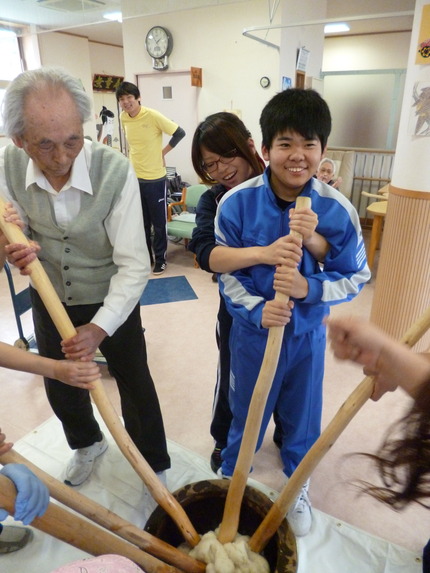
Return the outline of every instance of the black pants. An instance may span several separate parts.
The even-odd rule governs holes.
[[[423,567],[422,569],[423,573],[430,573],[430,539],[424,548],[423,553]]]
[[[118,387],[125,427],[131,438],[146,460],[156,472],[168,469],[170,464],[161,412],[154,384],[148,367],[145,342],[141,322],[139,305],[137,305],[128,318],[111,337],[106,337],[99,347],[106,360],[111,374],[115,377]],[[86,447],[101,439],[101,432],[94,415],[88,391],[61,383],[56,380],[45,378],[45,388],[51,407],[62,423],[69,446],[73,449]],[[31,288],[32,311],[38,350],[41,355],[56,359],[64,359],[60,344],[61,338],[37,292]],[[102,304],[92,304],[65,307],[72,322],[75,327],[89,323]]]
[[[219,355],[216,386],[215,388],[210,432],[216,443],[221,447],[227,446],[227,439],[232,419],[232,415],[229,404],[230,355],[229,342],[229,338],[232,322],[231,316],[228,312],[223,298],[220,294],[220,303],[217,317],[216,338],[219,351]]]
[[[167,227],[166,178],[152,180],[139,179],[139,183],[145,230],[146,240],[151,260],[155,257],[155,262],[161,264],[165,262],[167,251]],[[151,244],[151,233],[152,227],[154,232],[153,242]]]

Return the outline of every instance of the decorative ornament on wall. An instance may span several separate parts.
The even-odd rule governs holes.
[[[111,92],[115,92],[118,86],[123,82],[124,78],[123,76],[117,76],[102,74],[94,74],[93,79],[93,91]]]
[[[260,78],[260,84],[262,88],[267,88],[269,87],[271,83],[269,78],[266,76],[264,76]]]
[[[421,65],[425,64],[430,66],[430,4],[423,5],[419,33],[416,60],[415,64]]]
[[[148,53],[152,58],[153,67],[155,70],[162,71],[168,68],[168,57],[171,53],[173,46],[173,39],[169,31],[165,28],[161,26],[153,26],[148,32],[145,41],[145,46]]]

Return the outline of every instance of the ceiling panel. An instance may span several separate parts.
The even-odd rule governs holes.
[[[122,0],[0,0],[0,20],[5,21],[18,22],[35,26],[37,32],[57,31],[62,30],[89,38],[92,41],[119,45],[123,45],[121,23],[108,21],[102,17],[107,12],[121,11]],[[347,3],[343,0],[327,0],[327,13],[332,18],[344,18],[348,21],[348,16],[361,15],[369,16],[383,13],[387,13],[387,17],[348,22],[351,28],[350,34],[377,33],[403,30],[411,30],[413,21],[413,11],[416,0],[351,0]],[[181,10],[201,7],[240,2],[245,0],[183,0],[179,3],[171,0],[163,0],[139,1],[127,0],[126,4],[128,12],[133,17],[151,14],[171,12],[177,10],[179,5]],[[410,14],[393,18],[388,15],[394,11],[410,12]],[[247,22],[244,17],[244,27],[255,26],[257,22]],[[269,9],[267,21],[269,20]]]

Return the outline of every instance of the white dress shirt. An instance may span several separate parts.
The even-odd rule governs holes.
[[[130,163],[126,181],[119,200],[105,221],[105,227],[108,238],[113,247],[113,261],[118,269],[116,274],[112,276],[108,292],[101,307],[91,321],[110,335],[124,322],[139,300],[147,283],[150,270],[150,261],[146,243],[138,181]],[[47,192],[55,214],[57,224],[64,229],[79,213],[82,193],[93,194],[89,173],[92,151],[91,142],[84,139],[84,146],[74,162],[69,180],[59,192],[55,191],[37,165],[30,158],[26,175],[26,188],[34,182]],[[5,200],[10,201],[15,205],[23,221],[27,225],[27,218],[10,196],[6,183],[4,164],[4,148],[0,148],[0,190]]]

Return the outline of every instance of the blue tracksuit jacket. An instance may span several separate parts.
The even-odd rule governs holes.
[[[295,301],[292,319],[285,329],[279,364],[267,403],[258,445],[259,447],[275,404],[282,420],[284,438],[281,450],[285,474],[290,475],[319,435],[322,404],[322,386],[325,346],[325,329],[322,323],[323,317],[329,313],[329,306],[350,300],[357,295],[370,276],[358,214],[350,202],[338,191],[312,177],[301,193],[311,198],[312,210],[318,214],[317,230],[331,245],[322,266],[304,247],[299,272],[308,279],[309,291],[306,298]],[[230,384],[230,398],[233,417],[227,448],[223,452],[223,474],[231,475],[235,464],[251,396],[260,368],[267,338],[267,330],[261,327],[262,310],[266,301],[275,298],[273,286],[274,267],[269,265],[257,265],[220,276],[220,289],[233,320],[230,342],[232,358]],[[269,184],[270,166],[263,174],[229,191],[221,200],[215,222],[215,233],[218,244],[233,247],[267,246],[289,232],[289,208],[295,207],[295,203],[283,211],[279,206]]]

